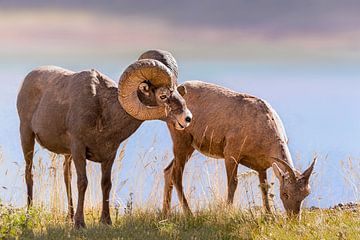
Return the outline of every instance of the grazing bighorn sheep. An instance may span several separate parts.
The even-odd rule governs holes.
[[[238,183],[237,174],[238,164],[244,165],[258,172],[264,208],[270,213],[270,208],[268,196],[268,188],[266,171],[271,165],[280,183],[280,197],[288,214],[299,214],[303,199],[310,193],[309,179],[314,167],[315,159],[307,170],[301,174],[294,168],[291,156],[288,149],[286,135],[281,121],[277,114],[265,101],[249,95],[237,93],[225,88],[211,84],[198,81],[190,81],[180,85],[188,92],[183,96],[193,116],[192,124],[182,132],[178,131],[172,126],[168,124],[173,142],[174,159],[164,171],[165,177],[165,182],[163,208],[165,215],[170,211],[173,184],[175,185],[180,202],[185,212],[192,214],[183,191],[182,178],[185,165],[195,149],[210,157],[225,159],[225,163],[227,176],[228,192],[227,200],[230,205],[233,201],[234,195]]]
[[[102,178],[101,182],[103,201],[101,219],[102,223],[111,224],[109,209],[109,195],[111,187],[111,170],[119,144],[136,131],[144,120],[161,119],[178,129],[183,129],[189,125],[192,116],[179,92],[183,92],[182,87],[178,90],[176,85],[177,75],[177,63],[170,53],[158,50],[151,50],[140,56],[139,60],[129,66],[120,77],[118,88],[114,81],[96,70],[84,71],[78,73],[57,67],[41,67],[30,72],[26,77],[18,94],[17,107],[20,119],[20,133],[23,152],[26,163],[25,176],[28,194],[28,206],[32,204],[33,194],[33,183],[32,170],[34,147],[34,140],[52,152],[65,155],[64,174],[68,199],[69,217],[73,217],[73,210],[70,181],[70,169],[71,159],[73,159],[77,174],[78,196],[78,203],[75,216],[75,227],[81,227],[85,226],[83,210],[85,193],[88,182],[86,174],[86,159],[101,163]]]

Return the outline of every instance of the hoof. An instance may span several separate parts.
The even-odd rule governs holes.
[[[86,226],[84,220],[75,220],[75,226],[74,224],[75,229],[79,229],[87,227]]]
[[[162,216],[165,217],[169,217],[170,215],[170,211],[166,210],[163,210],[161,213]]]
[[[110,217],[101,217],[100,222],[103,224],[108,225],[112,225],[112,222]]]
[[[193,217],[194,216],[191,210],[189,209],[190,210],[185,210],[185,215],[188,217]]]
[[[69,213],[68,213],[66,217],[66,220],[69,222],[73,222],[74,218],[74,215]]]
[[[170,207],[166,204],[165,203],[162,209],[161,214],[161,215],[165,217],[168,217],[169,216],[171,211],[170,212]]]

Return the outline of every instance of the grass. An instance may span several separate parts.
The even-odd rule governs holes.
[[[355,210],[330,209],[326,210],[317,209],[313,210],[304,210],[301,220],[289,219],[278,213],[271,216],[262,214],[258,211],[242,211],[218,206],[197,212],[192,218],[176,213],[167,218],[163,217],[160,212],[145,210],[138,210],[119,216],[113,216],[113,226],[107,226],[99,223],[99,210],[93,209],[86,212],[87,229],[75,230],[72,225],[66,219],[66,213],[54,213],[41,208],[33,208],[27,214],[25,208],[14,208],[7,206],[0,206],[0,238],[12,239],[312,239],[358,239],[360,232],[360,212]]]
[[[239,171],[239,185],[235,195],[236,203],[233,208],[224,207],[226,184],[225,172],[222,161],[215,161],[211,159],[199,159],[195,156],[192,161],[199,164],[190,163],[184,181],[186,187],[185,192],[195,213],[193,217],[182,216],[174,191],[173,214],[166,219],[159,210],[162,198],[163,176],[162,169],[170,161],[168,155],[148,151],[139,156],[134,168],[127,170],[134,175],[132,179],[120,179],[116,174],[124,171],[122,163],[126,144],[121,148],[113,170],[113,186],[111,196],[113,226],[106,226],[99,223],[101,198],[99,165],[88,163],[89,185],[86,198],[86,229],[75,230],[71,222],[66,219],[66,196],[63,182],[62,167],[63,158],[52,154],[48,157],[38,156],[34,162],[35,206],[27,212],[20,200],[26,200],[23,174],[24,166],[19,164],[14,168],[5,171],[5,179],[10,171],[22,181],[9,181],[9,186],[0,188],[0,239],[277,239],[360,239],[360,213],[359,204],[356,208],[318,209],[304,209],[301,221],[288,219],[280,210],[281,204],[277,198],[278,191],[274,177],[270,177],[270,193],[276,197],[271,199],[275,214],[270,216],[261,213],[258,206],[261,202],[257,176],[251,171]],[[359,177],[357,160],[349,159],[343,162],[344,172],[357,197],[359,187],[358,182]],[[73,168],[73,184],[74,202],[76,207],[76,175]],[[5,163],[0,150],[0,167]],[[21,185],[21,189],[14,186]]]

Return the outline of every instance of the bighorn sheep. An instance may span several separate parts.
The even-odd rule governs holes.
[[[28,206],[32,204],[33,194],[33,183],[32,170],[34,146],[34,140],[47,149],[55,153],[65,155],[64,172],[68,199],[69,217],[73,217],[74,213],[71,195],[70,177],[70,169],[71,159],[73,159],[77,174],[78,196],[78,203],[75,216],[75,227],[81,227],[85,226],[83,210],[85,193],[88,182],[86,174],[86,159],[101,163],[102,178],[101,183],[103,199],[101,222],[107,224],[111,224],[109,209],[109,195],[111,188],[111,171],[115,156],[120,143],[134,133],[144,120],[161,119],[178,129],[183,129],[188,126],[192,118],[191,113],[186,107],[186,103],[179,92],[184,93],[182,87],[177,88],[176,83],[178,70],[176,61],[169,52],[158,50],[151,50],[140,56],[139,60],[129,66],[120,77],[118,88],[114,81],[96,70],[84,71],[78,73],[57,67],[41,67],[30,72],[23,82],[17,98],[17,107],[20,120],[20,128],[21,142],[26,165],[25,176],[28,195]]]
[[[244,165],[258,172],[264,208],[270,213],[270,207],[268,197],[268,188],[266,171],[271,165],[280,183],[280,197],[288,214],[299,214],[303,200],[310,192],[309,179],[314,167],[315,159],[307,170],[301,174],[294,168],[291,156],[288,149],[286,135],[281,121],[276,112],[264,100],[245,94],[237,93],[222,87],[199,81],[189,81],[181,85],[188,92],[183,96],[194,117],[191,125],[183,131],[178,131],[172,126],[168,124],[173,142],[174,159],[164,171],[165,177],[165,182],[163,208],[165,215],[170,211],[173,184],[175,185],[180,202],[185,212],[192,214],[183,191],[182,178],[185,165],[195,149],[210,157],[225,159],[225,163],[227,176],[228,192],[227,200],[230,205],[233,201],[234,193],[238,184],[237,173],[238,164]]]

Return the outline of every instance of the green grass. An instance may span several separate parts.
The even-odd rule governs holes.
[[[106,226],[99,223],[99,210],[87,210],[86,215],[87,229],[75,230],[72,225],[66,219],[66,214],[55,211],[47,211],[40,208],[33,208],[27,214],[24,208],[17,209],[6,206],[0,206],[0,238],[13,239],[359,239],[360,233],[360,210],[304,210],[301,221],[288,219],[279,213],[271,216],[267,216],[257,212],[242,211],[217,207],[197,212],[194,217],[187,217],[181,214],[173,214],[170,218],[165,218],[158,212],[142,210],[138,210],[124,215],[112,216],[113,226]]]

